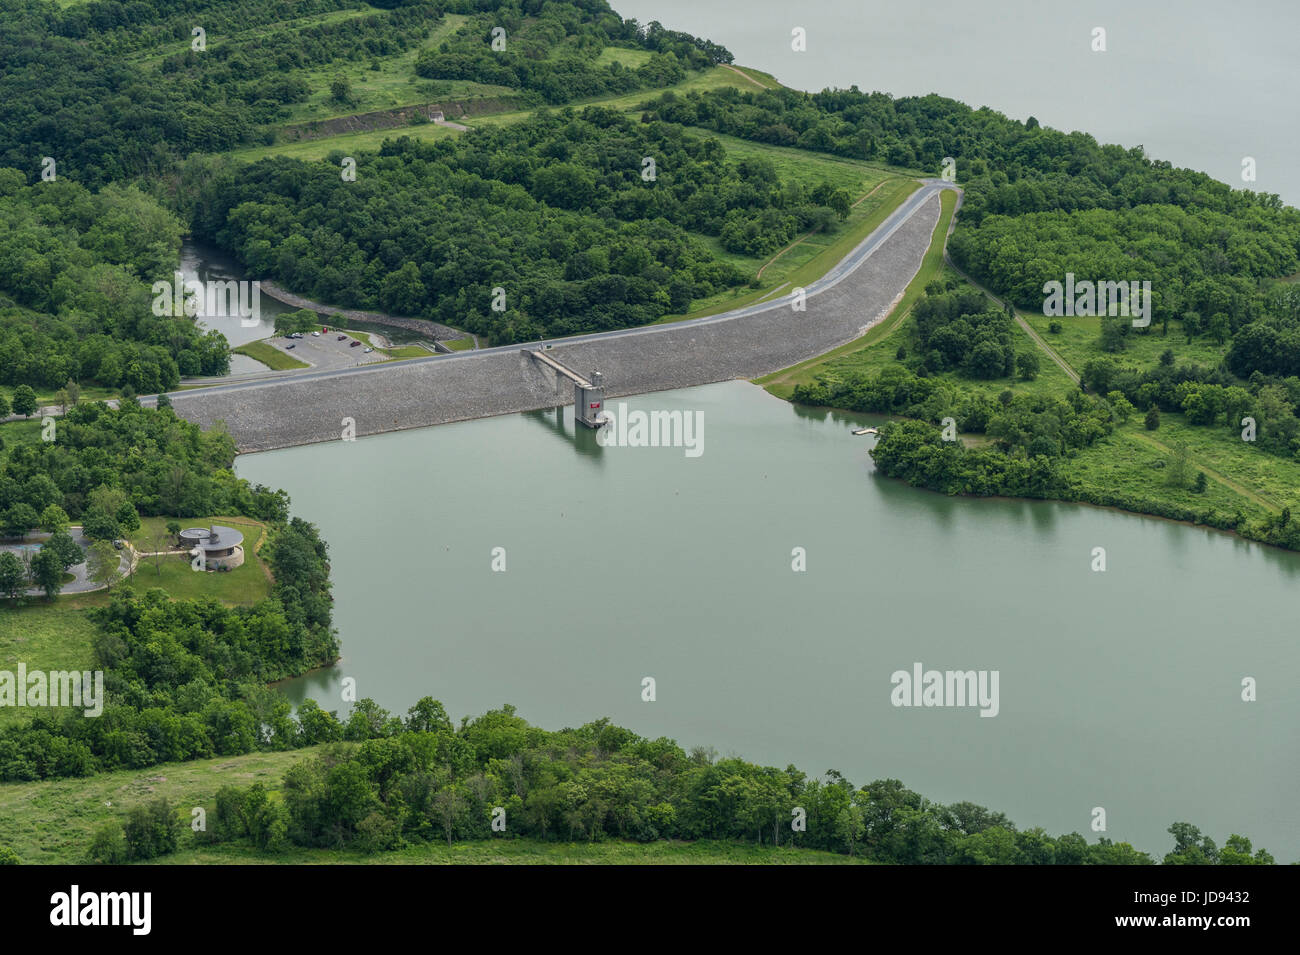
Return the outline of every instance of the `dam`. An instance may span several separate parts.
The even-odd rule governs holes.
[[[940,218],[940,192],[956,188],[940,180],[926,180],[879,227],[796,299],[790,295],[709,317],[561,339],[546,350],[547,356],[570,369],[599,369],[604,377],[602,400],[768,374],[821,354],[854,339],[889,313],[918,271]],[[241,452],[261,451],[452,422],[552,407],[571,402],[557,396],[554,372],[516,345],[343,369],[325,370],[223,384],[171,394],[175,413],[206,428],[223,421]]]

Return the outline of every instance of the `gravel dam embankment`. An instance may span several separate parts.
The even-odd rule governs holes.
[[[930,181],[905,201],[882,225],[822,279],[809,286],[805,312],[792,309],[788,293],[768,303],[696,320],[557,340],[549,354],[581,374],[601,371],[609,398],[763,375],[812,358],[855,338],[886,315],[918,270],[940,217],[940,185]],[[357,436],[571,404],[572,389],[515,346],[224,385],[171,395],[176,413],[205,427],[224,420],[241,453],[339,440],[350,418]]]

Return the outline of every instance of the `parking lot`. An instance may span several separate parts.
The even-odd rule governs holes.
[[[350,347],[350,342],[358,340],[349,335],[344,341],[338,341],[338,335],[347,333],[332,330],[317,337],[307,332],[301,339],[291,339],[281,336],[266,339],[268,344],[301,361],[307,362],[316,368],[327,369],[350,367],[382,359],[382,355],[376,352],[365,354],[365,342],[356,347]],[[289,344],[296,346],[287,350]]]

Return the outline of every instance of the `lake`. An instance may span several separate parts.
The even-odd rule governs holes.
[[[1220,843],[1232,832],[1248,836],[1286,862],[1300,857],[1300,825],[1293,810],[1300,718],[1300,648],[1294,638],[1294,601],[1300,557],[1213,531],[1089,507],[1040,502],[958,499],[916,490],[874,475],[866,438],[850,431],[878,419],[794,407],[743,381],[626,399],[627,410],[682,411],[702,424],[698,457],[679,447],[601,447],[589,430],[573,431],[572,410],[515,415],[239,457],[238,475],[290,491],[294,512],[318,525],[330,547],[342,663],[284,686],[295,702],[308,695],[343,713],[342,680],[397,714],[426,694],[442,700],[453,719],[512,702],[530,722],[553,729],[607,717],[640,733],[819,775],[834,767],[857,784],[894,776],[933,800],[971,800],[1007,813],[1019,826],[1088,834],[1094,806],[1106,809],[1108,837],[1164,854],[1172,821],[1192,821]],[[998,672],[998,712],[986,719],[977,707],[895,707],[892,674],[928,669]],[[1258,680],[1258,702],[1241,702],[1241,680]],[[1107,571],[1092,571],[1092,549],[1106,548]],[[656,681],[653,703],[642,699],[646,677]],[[794,570],[796,548],[803,548],[806,570]]]
[[[1034,115],[1044,126],[1089,132],[1100,141],[1146,147],[1147,156],[1200,170],[1234,186],[1279,194],[1290,205],[1300,204],[1294,158],[1300,151],[1300,126],[1292,121],[1300,89],[1293,39],[1300,31],[1300,6],[1288,0],[1256,0],[1228,5],[1207,0],[1186,0],[1174,6],[1162,0],[1094,0],[1086,5],[1046,3],[1036,0],[1002,0],[996,5],[949,0],[902,4],[866,4],[853,0],[824,0],[792,5],[786,0],[749,0],[744,5],[678,0],[614,0],[613,6],[623,16],[712,39],[730,49],[737,63],[767,71],[788,87],[813,91],[834,87],[878,90],[898,96],[936,93],[1022,120]],[[1243,157],[1256,159],[1257,181],[1245,184],[1241,178]],[[804,28],[808,47],[801,53],[791,49],[791,30]],[[1106,52],[1092,52],[1093,29],[1106,30]]]

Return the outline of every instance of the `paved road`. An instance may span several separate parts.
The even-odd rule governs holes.
[[[609,397],[683,387],[738,377],[752,378],[805,360],[856,337],[886,314],[919,268],[939,215],[939,192],[956,187],[940,180],[926,180],[873,233],[806,290],[806,310],[793,310],[790,294],[725,313],[675,323],[588,334],[550,341],[556,357],[577,371],[602,370]],[[338,439],[351,418],[357,436],[569,403],[572,395],[522,353],[518,344],[355,368],[307,370],[279,377],[234,382],[172,394],[177,413],[206,426],[223,419],[241,450],[257,450]]]

